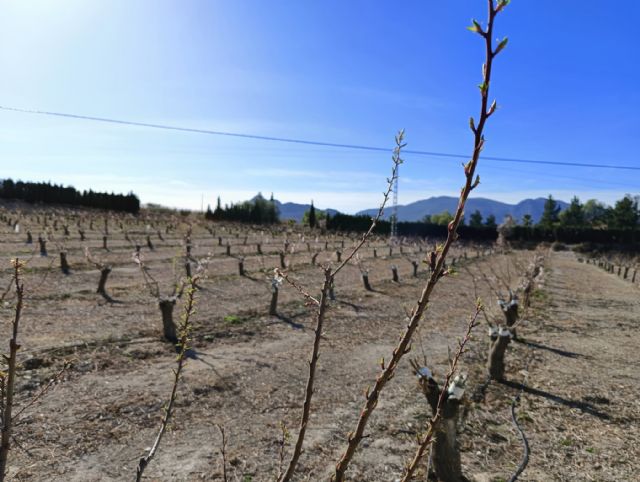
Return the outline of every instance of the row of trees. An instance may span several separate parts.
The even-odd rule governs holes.
[[[563,212],[551,195],[545,203],[543,214],[538,225],[547,229],[559,227],[572,228],[582,228],[628,230],[638,229],[640,220],[639,199],[628,194],[615,203],[613,207],[608,207],[594,199],[589,200],[582,205],[578,197],[574,197],[567,208]]]
[[[251,200],[236,204],[226,205],[222,207],[220,198],[218,196],[217,205],[213,212],[209,205],[204,217],[209,220],[242,222],[257,224],[273,224],[279,222],[279,215],[278,210],[272,195],[270,200],[266,200],[261,194],[259,194]]]
[[[64,204],[72,206],[80,206],[136,213],[140,210],[140,199],[131,192],[127,195],[89,191],[80,192],[73,187],[41,182],[41,183],[14,181],[10,179],[4,179],[0,184],[0,198],[20,200],[32,203],[55,204]]]

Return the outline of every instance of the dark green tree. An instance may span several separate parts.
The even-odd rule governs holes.
[[[577,196],[574,196],[569,205],[564,211],[559,214],[560,225],[564,227],[582,228],[585,227],[585,218],[583,206],[580,202]]]
[[[542,216],[538,224],[542,227],[549,229],[553,227],[558,224],[559,220],[559,214],[561,209],[550,194],[545,202]]]
[[[608,216],[608,211],[606,206],[600,202],[594,199],[589,199],[591,200],[586,201],[583,207],[583,211],[586,223],[592,227],[596,228],[606,225]]]
[[[469,225],[472,227],[482,227],[483,223],[482,224],[483,218],[483,217],[479,210],[475,210],[471,215]]]
[[[491,213],[486,219],[484,224],[486,227],[495,228],[497,227],[496,219],[494,215],[492,214]]]
[[[309,209],[308,224],[310,228],[315,228],[316,224],[316,214],[314,205],[312,199],[311,204],[310,209]]]
[[[454,220],[453,219],[453,215],[450,212],[445,210],[441,213],[432,215],[431,217],[431,221],[433,224],[444,225],[448,225],[450,221]]]
[[[615,205],[611,211],[609,217],[609,228],[620,229],[637,229],[639,217],[638,206],[638,202],[631,195],[627,194],[625,197],[615,203]]]
[[[531,227],[533,224],[532,216],[529,214],[525,214],[522,219],[522,225],[525,227]]]

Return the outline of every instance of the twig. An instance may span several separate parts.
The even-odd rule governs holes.
[[[328,298],[336,275],[358,251],[366,242],[382,214],[394,182],[399,166],[402,162],[400,155],[404,144],[404,132],[402,129],[395,138],[396,146],[394,150],[392,175],[388,182],[388,186],[377,214],[373,219],[369,229],[352,251],[338,267],[333,272],[330,266],[324,267],[324,274],[325,278],[322,286],[320,299],[317,305],[318,307],[313,347],[309,365],[309,372],[299,429],[293,453],[286,472],[279,478],[279,482],[289,482],[293,476],[301,454],[311,409],[311,403],[314,391],[315,376],[323,328],[327,307]],[[305,291],[300,287],[299,291],[304,295]],[[313,299],[307,293],[307,299]]]
[[[385,192],[383,192],[383,200],[376,215],[372,220],[372,222],[367,232],[362,237],[358,244],[354,247],[350,253],[334,271],[334,276],[344,268],[344,267],[353,257],[365,243],[372,233],[381,217],[383,213],[398,174],[399,165],[403,162],[400,156],[402,148],[406,146],[404,142],[404,128],[396,136],[395,140],[396,144],[392,157],[393,163],[392,175],[387,180],[387,188]]]
[[[17,422],[21,414],[24,412],[40,400],[51,388],[54,384],[58,382],[64,373],[69,369],[71,365],[69,362],[65,362],[61,370],[59,370],[39,392],[25,405],[13,416],[14,422]]]
[[[473,178],[484,143],[483,131],[486,122],[496,109],[495,100],[489,107],[488,96],[493,58],[506,46],[506,39],[500,42],[495,51],[492,46],[493,22],[496,14],[506,6],[506,0],[500,0],[495,7],[492,0],[488,0],[489,14],[487,30],[483,31],[478,23],[474,23],[473,30],[484,38],[486,50],[486,62],[483,69],[484,77],[480,86],[481,96],[481,109],[477,128],[472,117],[469,124],[474,135],[473,157],[464,167],[466,182],[461,192],[458,205],[453,220],[449,223],[447,240],[434,256],[433,271],[413,311],[406,329],[394,351],[387,367],[383,369],[377,378],[373,389],[369,392],[354,431],[349,434],[346,448],[336,466],[332,481],[337,482],[344,481],[346,471],[363,437],[369,418],[377,406],[380,395],[387,383],[393,376],[401,359],[410,349],[410,342],[425,312],[434,288],[440,278],[448,273],[444,268],[446,257],[452,244],[458,237],[457,230],[463,216],[465,204],[470,193],[479,183],[479,177]]]
[[[180,329],[180,337],[178,345],[180,349],[177,359],[177,368],[173,371],[174,375],[174,380],[170,396],[165,411],[158,434],[152,447],[148,454],[140,459],[137,469],[136,481],[139,482],[142,478],[143,472],[156,454],[171,417],[175,401],[177,397],[177,390],[182,370],[186,360],[186,355],[190,339],[191,323],[191,317],[195,312],[194,306],[195,298],[197,278],[190,278],[188,281],[189,287],[187,291],[188,295],[186,301]]]
[[[401,481],[406,482],[411,479],[427,448],[431,446],[434,432],[442,416],[442,408],[450,382],[456,372],[458,363],[462,355],[465,351],[465,347],[471,336],[472,331],[477,325],[477,319],[479,314],[483,309],[482,303],[478,300],[476,306],[476,311],[469,321],[464,338],[459,343],[458,350],[450,362],[450,366],[440,392],[435,412],[429,422],[428,430],[420,442],[417,450],[410,464],[409,464]]]
[[[23,306],[24,286],[20,279],[21,271],[23,264],[20,260],[16,258],[12,262],[14,270],[13,276],[17,299],[12,327],[12,334],[9,345],[10,349],[9,356],[6,357],[8,366],[6,374],[2,374],[4,379],[6,376],[6,383],[3,382],[1,442],[0,449],[0,481],[4,480],[6,473],[8,454],[10,449],[12,434],[12,424],[13,418],[12,414],[13,406],[14,388],[16,376],[16,363],[17,353],[20,347],[18,343],[18,333],[20,318]]]
[[[317,306],[320,306],[320,301],[315,298],[311,295],[296,281],[291,278],[288,274],[282,271],[278,268],[275,268],[274,271],[276,277],[280,277],[286,281],[293,287],[308,301],[312,303]]]

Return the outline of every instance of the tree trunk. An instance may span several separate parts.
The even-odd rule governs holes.
[[[107,241],[107,236],[105,236],[107,235],[103,236],[103,248],[104,250],[108,250]]]
[[[147,245],[150,250],[154,250],[154,248],[153,244],[149,235],[148,234],[146,238],[147,242]]]
[[[517,298],[512,298],[508,303],[502,302],[501,305],[505,318],[507,327],[511,332],[512,336],[514,339],[517,337],[516,332],[516,328],[513,327],[518,320],[518,303]]]
[[[47,256],[46,241],[41,237],[39,237],[38,240],[40,252],[41,257],[42,256]]]
[[[398,272],[397,270],[397,266],[393,265],[391,267],[392,272],[393,282],[399,282]]]
[[[173,320],[173,312],[176,302],[175,296],[168,298],[161,298],[159,301],[159,306],[162,315],[163,331],[163,335],[166,340],[174,344],[178,342],[175,324]]]
[[[419,263],[416,261],[412,261],[411,263],[413,267],[413,277],[417,277],[418,275],[418,271]]]
[[[280,261],[280,265],[282,269],[286,269],[288,267],[286,266],[285,253],[283,252],[279,252]]]
[[[28,244],[32,244],[33,240],[32,235],[30,231],[27,231],[27,239],[26,243]]]
[[[371,287],[369,282],[368,273],[362,273],[362,278],[364,286],[364,288],[368,291],[373,291]]]
[[[111,273],[112,269],[110,266],[106,266],[101,269],[99,282],[98,287],[96,292],[105,298],[105,299],[110,300],[111,298],[106,291],[106,283],[110,273]]]
[[[62,272],[66,275],[70,274],[70,269],[69,265],[67,261],[66,253],[62,251],[60,253],[60,264]]]
[[[244,260],[239,260],[238,263],[239,275],[241,276],[245,276],[244,264]]]
[[[501,329],[496,339],[491,345],[487,369],[491,378],[499,381],[504,379],[505,364],[504,359],[505,351],[510,341],[511,335],[508,329]]]
[[[457,425],[460,412],[459,408],[465,390],[454,389],[452,394],[446,393],[443,401],[441,417],[435,428],[432,455],[432,467],[438,481],[445,482],[462,482],[463,480],[459,445],[457,437]],[[436,381],[430,376],[423,376],[420,368],[420,386],[431,408],[432,414],[436,413],[441,390]]]
[[[277,315],[278,292],[278,287],[276,283],[272,283],[272,295],[269,310],[269,315],[273,316]]]

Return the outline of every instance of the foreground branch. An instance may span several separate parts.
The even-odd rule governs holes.
[[[470,319],[464,337],[459,343],[458,349],[454,357],[450,362],[450,366],[441,389],[435,409],[426,433],[419,442],[419,446],[402,479],[402,482],[407,482],[412,478],[426,450],[432,443],[434,433],[437,429],[443,414],[443,405],[445,400],[448,395],[451,382],[456,372],[459,361],[462,355],[465,351],[465,347],[470,339],[472,331],[478,324],[477,320],[480,313],[484,308],[478,299],[475,313]]]
[[[140,459],[137,469],[136,481],[140,482],[144,471],[155,455],[159,447],[171,417],[175,401],[177,397],[177,390],[181,375],[186,359],[186,355],[190,339],[191,323],[191,317],[195,312],[194,306],[197,278],[188,278],[187,298],[183,315],[181,319],[179,341],[179,353],[177,359],[177,368],[173,371],[174,379],[171,393],[165,411],[158,434],[152,447],[148,454]]]
[[[307,427],[311,411],[311,403],[314,391],[315,376],[325,316],[335,277],[340,270],[355,256],[358,251],[365,243],[373,231],[382,214],[398,172],[398,166],[403,162],[400,156],[404,143],[404,131],[400,131],[396,137],[396,146],[394,150],[392,175],[388,182],[387,190],[383,194],[383,200],[377,214],[372,220],[371,226],[351,252],[333,272],[329,266],[324,269],[325,279],[322,286],[320,300],[313,298],[307,291],[277,269],[276,274],[281,276],[302,294],[307,301],[318,306],[314,342],[310,362],[302,414],[293,454],[285,473],[277,479],[281,482],[287,482],[291,480],[295,471],[301,454]]]
[[[506,6],[507,0],[499,0],[497,7],[492,0],[488,0],[489,13],[487,31],[482,30],[476,21],[472,29],[485,40],[486,62],[483,67],[483,81],[480,85],[481,101],[480,117],[477,127],[472,117],[470,127],[474,135],[474,143],[472,159],[464,166],[466,182],[461,192],[454,218],[448,225],[447,241],[432,254],[433,261],[431,275],[410,317],[408,326],[394,350],[388,365],[377,377],[374,387],[367,395],[365,403],[355,428],[349,435],[346,449],[336,466],[332,481],[337,482],[344,481],[346,471],[362,439],[370,417],[377,405],[381,393],[388,381],[392,378],[401,359],[410,349],[410,342],[427,308],[432,292],[440,278],[448,274],[448,270],[444,269],[446,257],[452,244],[458,237],[457,230],[463,216],[465,205],[470,193],[479,183],[479,177],[474,177],[479,158],[484,145],[483,131],[486,122],[496,109],[496,103],[488,104],[488,98],[493,58],[506,46],[506,39],[500,42],[495,52],[492,47],[493,25],[496,14]]]
[[[9,344],[10,351],[8,357],[5,357],[7,361],[7,372],[2,374],[2,422],[0,452],[0,482],[5,479],[9,451],[11,443],[14,396],[14,389],[16,377],[17,353],[20,347],[18,343],[18,336],[19,324],[23,305],[24,289],[24,285],[20,279],[21,271],[23,264],[18,258],[12,261],[14,270],[13,277],[17,298],[14,317],[12,324],[12,335]]]

